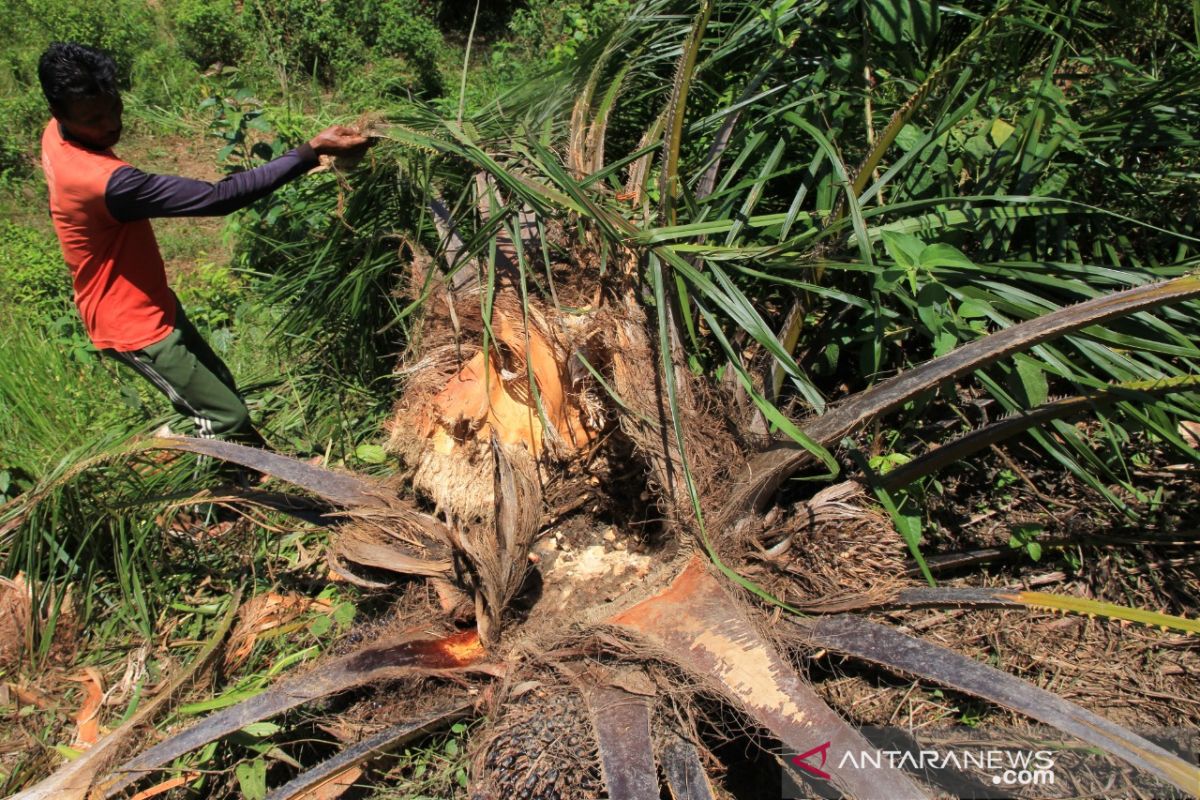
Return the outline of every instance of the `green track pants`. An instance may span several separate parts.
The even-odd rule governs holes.
[[[262,440],[251,424],[247,408],[237,388],[231,372],[189,321],[181,306],[177,305],[175,327],[165,338],[140,350],[130,351],[103,350],[104,354],[124,362],[149,381],[170,400],[178,412],[193,419],[199,436],[210,438],[218,437],[240,440],[249,444],[262,444]]]

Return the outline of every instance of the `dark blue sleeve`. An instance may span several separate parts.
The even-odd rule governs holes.
[[[241,209],[317,166],[318,160],[310,145],[305,144],[259,167],[231,175],[216,183],[173,176],[149,174],[128,166],[117,169],[110,177],[106,187],[105,199],[108,210],[116,220],[124,222],[157,217],[203,216],[220,216]]]

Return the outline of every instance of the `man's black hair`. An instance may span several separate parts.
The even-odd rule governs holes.
[[[59,111],[65,110],[68,103],[80,99],[104,95],[118,95],[116,64],[109,55],[97,49],[72,42],[65,43],[55,42],[50,45],[42,55],[39,62],[38,73],[43,92],[52,109]]]

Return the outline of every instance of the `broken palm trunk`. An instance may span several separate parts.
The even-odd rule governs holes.
[[[508,454],[508,458],[532,480],[544,481],[546,473],[539,465],[560,463],[582,452],[596,438],[601,424],[583,387],[579,371],[569,368],[576,346],[560,334],[566,328],[551,314],[521,304],[513,284],[500,285],[491,312],[488,348],[465,342],[460,346],[440,345],[407,372],[408,382],[404,396],[391,421],[389,448],[400,455],[411,468],[414,488],[429,499],[451,523],[479,524],[493,517],[493,440]],[[445,320],[426,320],[427,336],[445,332]],[[480,309],[460,309],[460,319],[478,318]]]
[[[442,233],[447,272],[437,275],[431,258],[417,261],[426,274],[414,276],[414,286],[444,285],[443,302],[427,309],[418,341],[437,342],[406,374],[405,393],[391,420],[389,448],[408,463],[415,492],[428,499],[450,527],[457,577],[473,592],[481,638],[490,645],[498,640],[501,613],[528,576],[528,551],[542,523],[545,490],[561,464],[582,454],[598,435],[603,421],[588,393],[583,367],[572,362],[589,337],[586,319],[561,313],[524,292],[523,253],[534,248],[537,224],[530,211],[515,216],[519,245],[506,229],[496,235],[495,267],[490,284],[461,277],[476,264],[463,258],[464,246],[445,207],[440,204],[433,212]],[[481,217],[490,219],[495,191],[484,179],[477,181]]]

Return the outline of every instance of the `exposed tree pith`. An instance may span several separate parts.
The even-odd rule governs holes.
[[[536,457],[540,457],[548,435],[567,453],[575,452],[595,436],[583,423],[578,405],[571,403],[562,369],[564,359],[533,319],[526,325],[510,305],[511,299],[501,297],[493,311],[492,326],[498,349],[491,352],[480,351],[473,356],[439,393],[432,398],[415,427],[418,434],[428,439],[434,452],[446,456],[471,438],[486,444],[494,435],[503,445],[523,445]],[[530,387],[530,372],[537,386]],[[553,427],[553,433],[546,430],[546,423]]]

